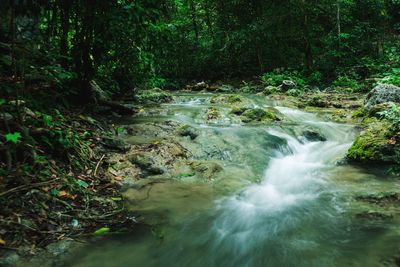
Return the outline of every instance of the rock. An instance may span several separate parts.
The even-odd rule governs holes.
[[[380,84],[370,91],[367,96],[364,104],[366,108],[370,108],[374,106],[375,105],[387,102],[391,102],[400,103],[400,87],[388,84]]]
[[[200,82],[194,85],[189,85],[185,87],[189,90],[196,91],[198,91],[207,90],[209,86],[206,82],[202,81],[203,82]]]
[[[329,101],[325,98],[324,100],[321,96],[318,95],[316,95],[312,97],[307,103],[308,106],[317,107],[329,107],[330,105]]]
[[[177,134],[184,137],[188,136],[189,137],[193,140],[198,137],[198,135],[197,130],[189,125],[183,125],[176,130]]]
[[[219,86],[216,90],[216,91],[221,92],[227,92],[227,93],[235,91],[235,88],[233,86],[229,85],[223,85]]]
[[[281,91],[285,92],[291,89],[295,89],[297,85],[296,84],[294,81],[290,80],[283,80],[281,85],[278,87]]]
[[[46,248],[47,251],[54,256],[59,256],[66,253],[67,251],[71,249],[74,243],[73,241],[69,240],[63,240],[58,242],[49,244]]]
[[[214,107],[209,107],[207,110],[207,120],[213,120],[218,118],[220,114],[219,113],[218,109]]]
[[[223,168],[218,164],[213,162],[205,161],[192,161],[188,163],[192,169],[202,177],[208,180],[212,179],[216,174],[223,170]]]
[[[239,95],[231,94],[227,95],[217,95],[212,97],[210,101],[213,104],[232,104],[240,102],[243,102],[243,98]]]
[[[128,144],[124,141],[118,138],[110,137],[102,137],[101,143],[107,148],[112,150],[122,152],[127,152],[131,146]]]
[[[394,192],[390,192],[388,193],[384,193],[367,195],[357,196],[356,199],[362,201],[370,203],[382,205],[383,204],[395,202],[399,202],[400,200],[400,193]]]
[[[320,133],[318,131],[310,130],[305,130],[303,133],[303,135],[308,141],[313,142],[323,142],[327,140],[325,136],[324,136]]]
[[[167,103],[172,101],[173,99],[172,95],[170,93],[157,90],[146,90],[144,91],[140,91],[135,97],[137,101],[138,102],[144,104],[154,104]]]
[[[98,85],[96,81],[92,80],[91,80],[89,84],[90,85],[90,89],[92,92],[94,96],[97,100],[109,100],[110,98],[106,91],[105,91]]]
[[[280,90],[277,87],[273,86],[266,86],[268,87],[264,88],[264,91],[263,91],[265,95],[270,95],[278,92]]]
[[[368,126],[368,128],[362,132],[361,132],[360,136],[356,139],[352,146],[349,150],[346,157],[350,162],[369,163],[382,163],[391,164],[396,161],[396,157],[395,148],[396,144],[390,144],[390,138],[392,137],[392,133],[390,131],[390,123],[383,121],[376,121]]]
[[[249,110],[251,108],[243,107],[235,107],[229,112],[232,114],[238,115],[238,116],[242,115],[245,111]]]
[[[302,95],[302,91],[301,91],[297,89],[291,89],[287,91],[286,94],[290,96],[296,97],[300,97],[298,96]]]
[[[393,103],[386,102],[384,103],[377,104],[367,109],[365,109],[366,115],[369,117],[374,117],[380,119],[384,118],[383,117],[380,113],[386,110],[390,110],[392,107]]]
[[[0,266],[9,267],[16,266],[20,258],[20,256],[14,251],[10,251],[5,253],[0,257]]]
[[[154,158],[148,154],[144,153],[137,153],[139,154],[135,154],[129,155],[128,160],[132,163],[136,165],[142,170],[142,174],[143,176],[154,175],[159,175],[164,173],[164,170],[158,166],[156,166]]]
[[[244,112],[243,113],[241,116],[242,121],[246,123],[253,122],[272,121],[276,121],[280,119],[272,112],[266,111],[264,109],[256,108],[254,109],[249,109]]]

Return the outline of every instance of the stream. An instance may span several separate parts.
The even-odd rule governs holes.
[[[229,106],[210,103],[211,94],[180,94],[175,96],[174,102],[151,109],[140,116],[121,119],[120,123],[138,125],[149,123],[160,123],[171,120],[190,125],[200,133],[194,141],[184,137],[180,141],[183,146],[192,152],[193,158],[217,163],[224,168],[212,181],[200,181],[190,177],[153,185],[148,198],[129,207],[151,220],[157,221],[156,227],[139,226],[132,234],[120,234],[95,241],[70,257],[65,265],[77,267],[170,266],[279,266],[397,266],[389,260],[399,252],[400,237],[399,210],[395,205],[383,207],[355,200],[355,196],[382,192],[399,192],[399,182],[377,171],[354,166],[337,164],[344,156],[356,137],[357,131],[353,125],[333,123],[325,120],[318,114],[308,113],[249,96],[254,107],[275,107],[284,117],[283,122],[264,124],[243,124],[233,116],[229,116]],[[300,133],[307,128],[317,129],[328,140],[324,141],[309,141]],[[390,219],[370,218],[360,218],[357,214],[373,210],[391,213]],[[211,106],[218,107],[221,117],[210,123],[204,117],[205,111]],[[147,140],[126,136],[128,141],[139,143]],[[129,200],[129,189],[126,194]]]

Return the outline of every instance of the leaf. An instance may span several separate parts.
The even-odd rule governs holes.
[[[78,180],[77,182],[78,186],[82,187],[83,188],[87,188],[89,186],[86,182],[82,180]]]
[[[4,240],[0,238],[0,245],[4,245],[2,246],[6,245],[6,241],[4,241]]]
[[[19,142],[19,140],[21,137],[21,133],[19,132],[13,132],[15,133],[10,133],[6,134],[6,140],[7,142],[11,142],[15,144]]]
[[[58,189],[54,188],[50,191],[50,193],[51,195],[56,197],[59,196],[60,191]]]
[[[6,103],[6,100],[2,98],[0,98],[0,106]]]
[[[117,134],[118,136],[122,134],[123,132],[123,128],[122,127],[118,127],[117,130]]]
[[[111,199],[114,201],[122,201],[122,198],[120,197],[112,197]]]
[[[103,228],[100,228],[94,232],[94,235],[99,236],[104,235],[110,232],[110,228],[106,227],[101,227]]]

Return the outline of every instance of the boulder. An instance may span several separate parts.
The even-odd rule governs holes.
[[[388,84],[380,84],[370,91],[367,96],[364,104],[366,108],[370,108],[374,106],[375,105],[384,103],[389,102],[400,103],[400,87]]]
[[[290,80],[283,80],[281,85],[279,87],[280,90],[284,92],[285,92],[291,89],[295,89],[297,85],[296,84],[294,81]]]
[[[103,137],[101,141],[101,143],[107,148],[116,151],[123,152],[127,152],[131,146],[128,144],[124,141],[118,138],[108,137]]]
[[[134,164],[138,166],[142,171],[142,176],[155,175],[159,175],[164,173],[164,170],[158,166],[156,166],[155,159],[151,156],[147,154],[143,153],[139,153],[137,154],[133,154],[128,157],[129,161]]]
[[[279,119],[273,112],[267,111],[263,109],[257,108],[253,108],[255,109],[249,109],[243,112],[241,116],[241,120],[246,123],[254,122],[273,121],[278,121]]]
[[[371,124],[370,124],[368,128],[362,132],[352,145],[347,154],[347,159],[351,162],[366,163],[393,164],[396,160],[396,155],[397,143],[389,138],[394,137],[390,129],[390,123],[383,121],[377,121]]]
[[[194,171],[200,176],[205,179],[209,180],[211,179],[217,174],[223,170],[223,168],[218,164],[213,162],[203,161],[192,161],[187,163],[189,164],[189,165],[192,169]]]

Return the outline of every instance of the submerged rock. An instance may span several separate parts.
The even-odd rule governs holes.
[[[19,263],[20,257],[17,253],[18,252],[12,251],[8,251],[10,252],[7,252],[2,255],[0,255],[0,266],[9,267],[17,266],[18,261]]]
[[[178,127],[176,131],[178,135],[185,137],[189,137],[193,140],[197,138],[199,134],[198,134],[197,130],[189,125],[185,125]]]
[[[70,240],[63,240],[58,242],[49,244],[46,248],[46,249],[50,254],[54,256],[58,256],[64,254],[70,250],[73,246],[74,245],[74,241]]]
[[[303,130],[303,135],[308,141],[312,142],[316,142],[323,141],[321,142],[327,141],[327,138],[317,131],[315,130],[305,130],[304,132]]]
[[[380,84],[370,91],[367,96],[364,104],[366,108],[370,108],[374,106],[375,105],[390,102],[400,103],[400,87],[388,84]]]
[[[192,161],[188,163],[193,170],[194,171],[200,176],[205,179],[209,180],[213,178],[216,174],[223,170],[223,168],[218,164],[213,162],[205,161]]]
[[[361,219],[376,220],[384,220],[393,219],[393,215],[392,214],[388,214],[374,211],[367,211],[360,213],[356,214],[356,217]]]
[[[230,94],[228,95],[217,95],[212,97],[210,101],[213,104],[232,104],[245,102],[245,99],[240,95]]]
[[[378,205],[396,202],[399,202],[400,200],[400,193],[394,192],[390,192],[388,193],[384,193],[367,195],[357,196],[356,199],[362,201],[375,204],[380,204]]]

